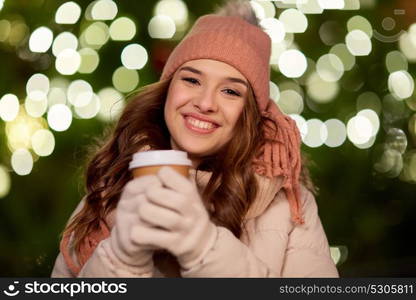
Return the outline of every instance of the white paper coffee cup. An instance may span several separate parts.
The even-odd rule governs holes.
[[[188,157],[186,152],[177,150],[153,150],[147,151],[138,152],[134,154],[130,163],[129,164],[129,170],[131,170],[134,176],[137,177],[147,175],[156,174],[161,167],[165,166],[169,166],[173,168],[173,169],[186,177],[190,176],[189,175],[189,169],[192,165],[192,161]]]

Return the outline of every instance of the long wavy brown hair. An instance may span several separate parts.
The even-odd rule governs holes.
[[[80,248],[81,241],[92,232],[99,229],[100,220],[105,220],[108,213],[115,209],[124,186],[133,177],[128,169],[129,162],[135,152],[148,146],[152,149],[164,150],[171,149],[169,132],[164,119],[164,107],[170,80],[166,79],[143,87],[136,93],[130,96],[128,102],[115,126],[106,131],[103,136],[91,149],[86,161],[85,184],[86,191],[85,204],[79,213],[75,215],[64,231],[64,235],[73,232],[74,236],[73,246],[77,254]],[[259,150],[264,140],[260,129],[266,120],[259,113],[252,89],[250,87],[247,101],[237,122],[232,139],[218,152],[214,155],[203,158],[197,169],[212,172],[211,177],[206,186],[200,193],[206,207],[212,204],[215,208],[214,212],[210,212],[211,220],[216,224],[228,228],[236,237],[240,237],[244,226],[244,217],[256,197],[258,187],[257,182],[251,167],[251,162],[254,156]],[[308,173],[307,168],[304,164],[301,179],[303,184],[313,191],[315,190]]]

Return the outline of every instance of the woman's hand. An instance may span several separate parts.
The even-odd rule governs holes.
[[[211,221],[200,196],[197,189],[195,182],[191,181],[178,173],[169,167],[164,167],[159,170],[157,175],[160,181],[165,186],[156,185],[150,186],[145,190],[146,200],[143,204],[139,206],[139,218],[148,224],[148,226],[136,226],[134,230],[134,235],[141,237],[143,243],[168,250],[170,252],[177,257],[179,264],[185,269],[191,268],[195,264],[202,260],[208,250],[211,248],[215,241],[217,232],[217,228]]]
[[[154,175],[149,175],[133,179],[126,184],[121,195],[116,211],[116,217],[115,224],[112,230],[110,238],[110,245],[115,255],[124,263],[133,266],[144,266],[151,262],[154,248],[143,244],[141,237],[134,234],[135,228],[140,227],[145,225],[138,215],[140,205],[146,202],[146,198],[144,192],[146,188],[160,188],[162,185],[158,177]]]

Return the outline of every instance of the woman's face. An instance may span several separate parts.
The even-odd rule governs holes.
[[[237,69],[225,63],[209,59],[199,59],[186,62],[175,72],[169,87],[164,112],[165,120],[171,135],[171,145],[173,149],[186,151],[194,162],[200,157],[215,153],[232,138],[234,128],[246,102],[248,90],[248,81]]]

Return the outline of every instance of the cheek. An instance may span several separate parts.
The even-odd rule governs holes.
[[[235,105],[228,107],[224,110],[224,114],[226,117],[229,124],[232,128],[232,130],[235,126],[242,113],[243,109],[243,104],[239,105]]]
[[[184,95],[178,89],[173,87],[173,88],[169,89],[166,99],[164,110],[165,119],[168,123],[180,107],[186,103],[186,99]]]
[[[179,107],[183,105],[187,102],[187,94],[185,90],[181,87],[177,85],[173,85],[168,91],[166,100],[167,98],[166,105],[170,107],[175,108]]]

